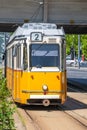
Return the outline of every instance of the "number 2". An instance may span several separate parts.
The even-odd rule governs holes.
[[[39,34],[35,34],[35,39],[36,41],[39,40]]]

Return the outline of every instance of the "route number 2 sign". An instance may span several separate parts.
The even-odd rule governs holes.
[[[42,33],[40,32],[32,32],[30,36],[31,41],[36,42],[41,42],[42,40]]]

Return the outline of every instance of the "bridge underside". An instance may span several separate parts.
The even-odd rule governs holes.
[[[59,27],[63,26],[62,27],[64,28],[66,34],[87,34],[87,25],[56,25]],[[0,23],[0,32],[14,32],[15,31],[17,27],[22,25],[22,23]]]
[[[30,22],[43,22],[54,23],[58,25],[59,26],[63,26],[65,31],[65,33],[72,34],[87,34],[87,0],[13,0],[15,1],[9,0],[0,0],[0,32],[11,32],[15,31],[16,28],[20,25],[21,25],[27,20]]]

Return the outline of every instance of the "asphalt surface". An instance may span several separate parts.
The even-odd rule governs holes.
[[[80,67],[80,69],[77,67],[67,67],[67,82],[80,88],[87,91],[87,67]]]

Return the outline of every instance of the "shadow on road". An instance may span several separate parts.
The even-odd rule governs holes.
[[[82,109],[87,109],[87,104],[84,103],[72,98],[68,96],[67,99],[67,100],[62,106],[63,110],[70,110],[68,111],[72,110],[76,110],[79,109],[77,110]]]
[[[47,112],[56,111],[69,110],[69,111],[72,110],[83,109],[87,109],[87,104],[81,102],[72,98],[68,97],[67,98],[66,102],[62,105],[61,104],[55,105],[51,105],[47,107],[45,107],[42,105],[29,105],[17,106],[20,107],[23,109],[31,111],[49,111]]]

